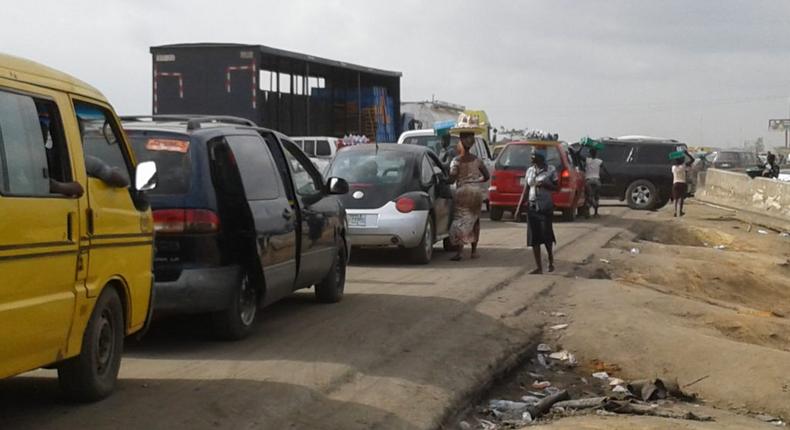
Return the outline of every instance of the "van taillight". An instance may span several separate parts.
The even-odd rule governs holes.
[[[560,187],[569,187],[570,185],[570,171],[567,169],[563,169],[560,175]]]
[[[220,223],[219,217],[213,211],[198,209],[167,209],[165,210],[154,210],[153,214],[155,231],[159,233],[209,233],[219,231]]]
[[[414,200],[408,197],[401,197],[396,202],[396,208],[399,212],[404,213],[408,213],[414,210],[415,206]]]

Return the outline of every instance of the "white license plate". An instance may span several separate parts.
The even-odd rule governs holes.
[[[519,177],[519,183],[521,186],[525,186],[526,184],[526,179],[525,177],[521,177],[520,179]]]
[[[348,221],[349,227],[364,227],[373,228],[377,226],[377,222],[378,216],[375,214],[348,214]]]

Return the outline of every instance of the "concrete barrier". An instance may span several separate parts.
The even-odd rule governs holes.
[[[757,222],[785,231],[790,231],[790,182],[784,182],[772,179],[758,178],[750,179],[746,174],[715,169],[709,169],[700,175],[698,182],[698,189],[695,197],[701,201],[726,207],[739,211],[744,211],[752,216],[762,218]]]

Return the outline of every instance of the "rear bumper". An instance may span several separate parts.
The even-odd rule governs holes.
[[[515,208],[521,196],[521,193],[507,193],[503,192],[491,191],[489,194],[489,202],[492,207],[498,207]]]
[[[561,189],[562,190],[557,191],[552,194],[552,200],[555,207],[561,209],[575,208],[574,204],[576,203],[575,197],[576,193],[569,189],[565,190]]]
[[[489,194],[489,199],[491,207],[500,207],[514,209],[518,204],[521,194],[519,193],[507,193],[492,191]],[[552,193],[552,199],[555,209],[565,209],[573,207],[575,202],[578,202],[574,199],[575,193],[571,190],[562,190]]]
[[[348,216],[355,215],[366,215],[378,218],[375,225],[361,227],[349,226],[349,239],[351,246],[380,247],[395,246],[409,248],[418,246],[421,242],[429,212],[427,211],[416,210],[409,213],[402,213],[396,210],[394,202],[389,202],[383,207],[371,210],[353,209],[347,209]]]
[[[177,280],[169,282],[154,282],[154,289],[155,299],[153,303],[155,314],[188,314],[212,312],[224,310],[228,308],[239,278],[241,270],[239,265],[207,268],[184,269]]]

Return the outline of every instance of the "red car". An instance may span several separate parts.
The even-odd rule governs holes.
[[[561,211],[565,221],[573,221],[577,213],[586,211],[585,200],[585,182],[584,173],[578,170],[573,164],[564,146],[559,141],[519,141],[509,143],[497,158],[489,189],[490,208],[489,213],[491,220],[500,221],[505,211],[514,212],[524,188],[526,171],[530,164],[531,156],[534,149],[539,148],[545,149],[547,154],[547,163],[554,166],[559,176],[559,189],[553,193],[553,201],[556,211]]]

